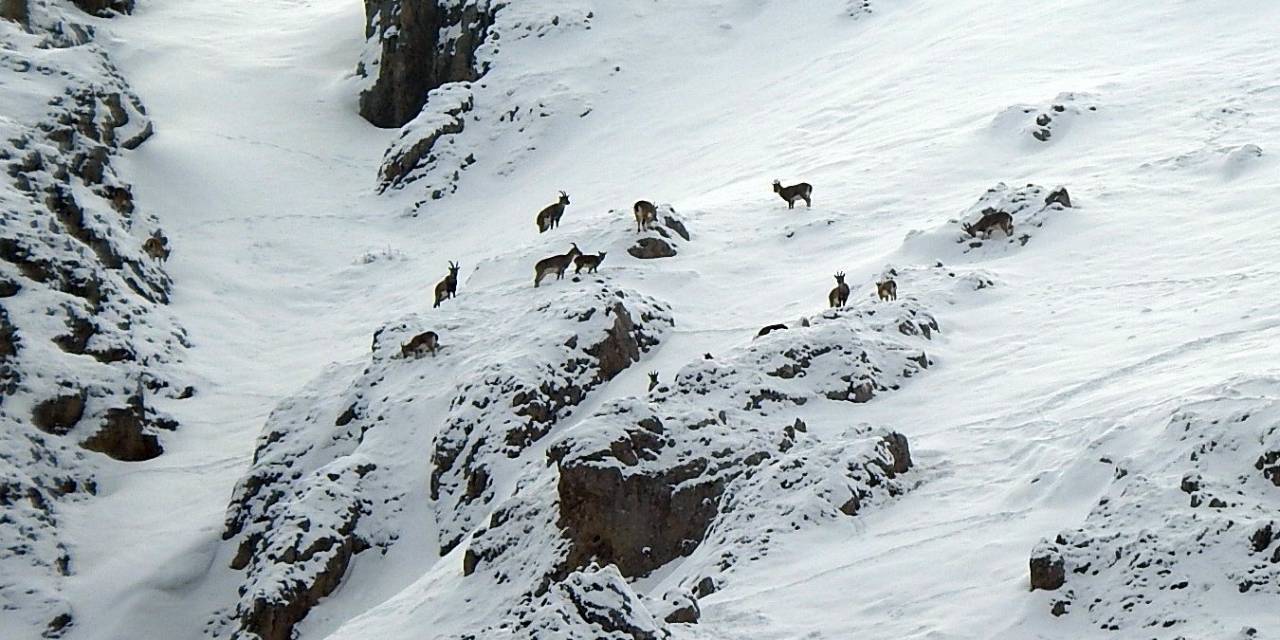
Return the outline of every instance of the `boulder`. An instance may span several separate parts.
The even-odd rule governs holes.
[[[1056,549],[1048,546],[1041,546],[1033,555],[1029,562],[1030,570],[1030,590],[1056,590],[1065,584],[1065,570],[1064,559]]]
[[[651,259],[672,257],[676,255],[675,249],[664,239],[652,237],[645,237],[637,241],[635,245],[627,249],[627,252],[634,257],[641,259]]]
[[[86,401],[86,394],[82,391],[78,393],[59,396],[45,400],[36,405],[32,413],[32,423],[42,431],[56,435],[64,435],[72,429],[80,420],[84,413]]]
[[[1060,187],[1050,192],[1045,199],[1045,205],[1049,206],[1056,203],[1066,208],[1072,208],[1072,203],[1068,192],[1065,187]]]

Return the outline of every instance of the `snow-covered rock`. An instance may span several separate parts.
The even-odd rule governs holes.
[[[402,0],[366,0],[368,45],[358,73],[376,79],[361,95],[361,113],[371,122],[382,127],[401,127],[400,135],[387,150],[379,174],[379,190],[399,190],[411,185],[421,196],[412,207],[414,211],[455,192],[463,171],[479,160],[477,155],[486,146],[460,136],[469,126],[481,130],[480,137],[491,140],[509,132],[514,144],[505,155],[495,150],[491,159],[507,172],[536,147],[535,138],[547,129],[551,117],[562,113],[584,118],[591,110],[586,97],[555,81],[553,69],[532,77],[522,89],[490,84],[482,78],[500,60],[504,45],[528,38],[542,38],[563,31],[590,29],[594,14],[589,3],[499,3],[488,0],[453,0],[435,3],[419,3]]]
[[[853,515],[909,488],[900,477],[912,465],[906,440],[901,434],[865,426],[842,424],[840,403],[862,403],[905,382],[930,364],[920,344],[938,325],[917,303],[905,301],[882,305],[866,304],[813,317],[807,326],[767,336],[721,358],[699,358],[645,396],[614,400],[560,435],[547,451],[550,464],[517,483],[517,490],[471,538],[464,559],[464,572],[473,580],[525,586],[515,608],[501,617],[508,622],[483,628],[477,638],[511,624],[527,624],[539,618],[541,591],[591,563],[615,566],[626,578],[640,578],[670,564],[668,581],[678,580],[689,594],[700,584],[724,584],[736,566],[768,554],[775,534]],[[662,617],[688,623],[689,603],[663,597]],[[566,637],[589,638],[591,634],[581,631]]]
[[[1008,108],[996,117],[992,124],[994,131],[1013,134],[1020,140],[1034,140],[1034,144],[1043,144],[1061,139],[1080,119],[1098,112],[1098,99],[1094,94],[1075,92],[1064,92],[1055,97],[1052,101],[1037,105],[1015,105]]]
[[[472,81],[484,72],[477,60],[477,50],[484,44],[496,8],[487,0],[455,0],[423,2],[415,0],[365,0],[367,49],[357,72],[373,81],[360,95],[360,113],[366,120],[379,127],[400,127],[416,119],[424,105],[433,99],[428,93],[448,83]]]
[[[404,499],[421,500],[425,489],[438,512],[438,549],[445,554],[487,515],[490,503],[510,490],[507,479],[538,462],[524,451],[538,443],[596,389],[635,361],[661,340],[672,324],[665,304],[592,278],[556,288],[527,309],[511,305],[524,294],[511,291],[471,292],[425,317],[413,317],[387,325],[376,333],[369,363],[340,367],[318,379],[309,390],[279,406],[263,431],[251,470],[239,483],[228,511],[224,537],[239,545],[232,567],[246,571],[240,601],[216,623],[269,640],[286,637],[317,601],[337,587],[354,554],[371,547],[385,548],[397,540]],[[404,355],[401,346],[423,331],[431,319],[442,343],[435,356]],[[395,459],[413,439],[409,425],[423,426],[420,457],[409,461]]]
[[[1081,525],[1044,541],[1032,552],[1032,587],[1050,590],[1045,599],[1053,614],[1084,618],[1095,628],[1132,636],[1160,638],[1225,637],[1222,616],[1236,617],[1246,611],[1255,629],[1268,630],[1274,622],[1274,604],[1280,592],[1280,421],[1280,379],[1239,378],[1184,399],[1176,409],[1130,428],[1150,430],[1151,441],[1140,456],[1106,460],[1115,466],[1115,478]]]
[[[6,4],[8,20],[0,20],[0,160],[7,172],[0,184],[0,518],[0,597],[5,614],[25,619],[20,631],[0,624],[0,636],[41,628],[48,637],[60,635],[74,622],[73,611],[61,594],[62,579],[74,570],[71,554],[60,537],[59,503],[96,493],[95,468],[107,462],[96,451],[126,462],[153,458],[163,450],[157,434],[176,425],[146,401],[157,393],[178,397],[170,369],[186,339],[166,309],[171,283],[161,264],[143,248],[150,239],[164,237],[153,214],[135,206],[130,184],[118,174],[112,160],[146,141],[153,127],[140,102],[95,38],[90,19],[69,3],[39,0]],[[100,16],[129,10],[131,2],[75,2]]]
[[[1065,187],[1048,188],[1032,183],[1014,188],[1002,182],[989,189],[957,219],[949,220],[944,226],[928,231],[914,230],[908,233],[903,245],[909,254],[926,259],[944,258],[948,260],[979,260],[1003,254],[1025,246],[1053,217],[1076,205]],[[999,228],[993,228],[985,233],[976,228],[972,233],[965,230],[965,225],[977,225],[987,214],[1008,213],[1012,219],[1012,235]]]

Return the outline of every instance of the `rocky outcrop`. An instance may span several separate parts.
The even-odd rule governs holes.
[[[903,435],[868,427],[855,427],[829,441],[814,437],[796,410],[830,401],[828,392],[857,379],[878,390],[890,390],[924,369],[930,361],[916,343],[938,329],[935,320],[913,303],[905,301],[889,306],[831,311],[793,330],[770,335],[722,358],[697,359],[682,369],[670,385],[660,385],[645,396],[612,401],[550,443],[546,456],[552,465],[531,476],[472,533],[463,561],[467,579],[525,586],[526,592],[503,618],[519,629],[540,620],[545,594],[586,567],[611,566],[625,579],[643,577],[662,567],[665,583],[676,579],[683,587],[652,601],[647,610],[672,623],[694,623],[700,615],[692,593],[707,594],[726,582],[739,564],[769,554],[778,533],[855,516],[909,487],[904,476],[913,464]],[[476,637],[487,637],[500,626],[479,628]]]
[[[408,208],[413,216],[431,203],[454,193],[463,173],[480,160],[481,151],[489,154],[492,168],[502,176],[516,169],[541,144],[537,137],[548,132],[553,116],[584,117],[590,112],[587,96],[575,94],[539,75],[488,82],[488,75],[500,61],[499,50],[526,38],[543,38],[561,30],[590,29],[594,14],[589,3],[505,3],[488,0],[366,0],[366,30],[368,42],[357,72],[369,80],[359,100],[362,115],[376,126],[401,128],[399,137],[387,148],[379,173],[379,191],[402,189],[412,184],[421,197]],[[494,144],[500,136],[513,145]]]
[[[485,41],[497,7],[491,7],[488,0],[366,0],[366,37],[379,51],[362,62],[359,73],[374,78],[373,83],[360,94],[360,114],[375,126],[391,128],[404,126],[417,117],[427,103],[430,92],[448,83],[476,80],[485,70],[477,60],[477,50]]]
[[[1071,199],[1065,187],[1058,186],[1052,190],[1036,184],[1028,184],[1022,187],[1012,188],[1002,182],[991,188],[954,223],[958,226],[968,223],[973,225],[988,212],[1002,212],[1010,214],[1013,220],[1013,235],[1008,235],[998,229],[994,229],[988,234],[970,234],[959,230],[954,237],[957,244],[962,245],[962,254],[1009,245],[1020,247],[1026,245],[1037,231],[1054,215],[1072,207]]]
[[[296,623],[338,584],[359,553],[367,549],[384,550],[394,543],[405,496],[429,484],[430,498],[439,514],[439,548],[446,553],[489,513],[494,497],[508,490],[503,480],[539,461],[523,453],[540,442],[600,385],[606,383],[656,344],[672,323],[664,305],[638,294],[595,282],[564,282],[535,308],[514,310],[512,291],[477,291],[467,295],[466,303],[431,312],[442,346],[434,358],[404,357],[400,346],[425,329],[423,317],[388,324],[376,333],[369,362],[327,373],[301,394],[279,405],[263,432],[250,472],[239,482],[228,510],[224,537],[238,546],[231,567],[244,572],[242,595],[234,608],[221,612],[213,624],[224,633],[253,634],[265,639],[286,638]],[[440,416],[427,432],[439,435],[414,444],[431,455],[408,460],[383,448],[386,441],[402,439],[405,426]],[[478,309],[489,315],[459,325],[436,314],[475,313]],[[493,333],[524,336],[504,350],[493,345]],[[422,385],[428,375],[434,380],[457,380],[457,385]]]
[[[1064,92],[1056,96],[1053,100],[1043,104],[1022,104],[1009,107],[997,116],[992,126],[999,131],[1006,132],[1020,140],[1035,140],[1030,144],[1041,145],[1063,137],[1080,119],[1098,111],[1098,101],[1096,96],[1087,93],[1073,92]]]
[[[457,167],[450,179],[435,186],[428,185],[426,191],[430,199],[437,200],[455,191],[459,172],[474,162],[474,155],[463,157],[453,144],[436,145],[442,138],[463,132],[465,125],[464,115],[471,110],[474,98],[469,83],[455,83],[434,90],[430,93],[429,104],[404,129],[397,140],[386,150],[379,172],[379,191],[398,188],[441,166],[451,165]]]
[[[236,487],[224,530],[242,578],[236,604],[218,613],[209,628],[211,636],[284,637],[349,575],[378,564],[376,553],[400,553],[411,536],[415,559],[424,545],[443,555],[420,560],[433,576],[410,594],[416,611],[456,611],[447,638],[665,638],[668,625],[699,623],[698,599],[734,581],[736,568],[778,549],[781,534],[820,524],[853,527],[855,519],[912,487],[911,453],[904,435],[856,422],[858,404],[898,388],[932,364],[924,349],[939,326],[915,298],[937,285],[969,292],[973,288],[941,267],[898,270],[905,297],[888,303],[863,302],[797,322],[791,330],[760,337],[715,359],[696,356],[675,377],[642,396],[592,402],[600,387],[619,377],[665,338],[673,324],[666,305],[592,275],[533,290],[527,283],[466,287],[457,302],[391,322],[376,331],[369,358],[327,370],[303,392],[277,406],[263,432],[250,470]],[[438,333],[442,345],[435,357],[405,357],[400,346],[427,330]],[[662,595],[638,588],[633,580],[662,571]],[[815,415],[848,416],[851,424],[806,425]],[[851,385],[872,392],[868,398],[847,397]],[[493,341],[493,335],[518,335],[521,341]]]
[[[673,257],[677,255],[680,241],[689,241],[691,238],[683,219],[670,204],[658,205],[657,219],[646,233],[651,234],[638,239],[626,250],[630,255],[639,259],[649,259]],[[624,219],[622,212],[610,212],[610,214]]]
[[[1274,601],[1280,594],[1280,547],[1274,533],[1280,526],[1274,507],[1276,488],[1259,463],[1280,449],[1280,378],[1244,378],[1188,395],[1203,400],[1185,401],[1163,423],[1153,422],[1145,411],[1126,424],[1132,433],[1147,433],[1152,440],[1135,457],[1106,456],[1103,463],[1115,466],[1114,479],[1081,524],[1039,544],[1031,555],[1032,588],[1057,590],[1044,603],[1052,615],[1082,617],[1090,626],[1122,635],[1164,638],[1214,636],[1227,626],[1227,615],[1237,627],[1243,611],[1250,626],[1263,629],[1270,620],[1257,603]]]
[[[504,372],[508,365],[496,365],[475,378],[483,382],[463,386],[445,425],[435,440],[432,457],[431,498],[452,514],[441,523],[441,553],[446,553],[479,523],[497,492],[489,481],[502,461],[520,457],[524,450],[541,440],[593,390],[639,359],[641,353],[655,345],[672,323],[664,306],[642,297],[605,286],[595,290],[593,299],[566,303],[572,321],[584,325],[569,335],[559,347],[561,364],[517,376]]]
[[[84,11],[105,17],[128,11],[132,2],[90,1],[76,2],[0,2],[0,60],[0,183],[0,383],[0,494],[0,599],[17,627],[52,638],[69,631],[75,622],[60,585],[75,565],[60,539],[59,503],[88,497],[95,491],[95,469],[113,462],[98,451],[126,460],[146,459],[160,453],[157,430],[171,428],[173,422],[146,405],[145,397],[174,392],[169,367],[183,348],[183,333],[165,307],[171,283],[162,266],[143,252],[144,239],[159,228],[155,215],[134,204],[131,186],[117,170],[117,157],[145,141],[151,130],[150,118],[103,48],[94,41],[95,30]]]
[[[1064,584],[1065,580],[1064,562],[1061,553],[1056,547],[1049,545],[1042,545],[1033,554],[1029,564],[1031,590],[1056,590]]]
[[[592,566],[570,574],[550,587],[546,592],[529,603],[530,615],[521,619],[500,622],[485,630],[483,635],[473,637],[490,639],[559,638],[566,640],[660,640],[670,637],[659,620],[649,609],[643,599],[637,596],[615,567]]]

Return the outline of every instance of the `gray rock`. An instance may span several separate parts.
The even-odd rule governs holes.
[[[419,114],[426,102],[428,92],[449,82],[475,80],[484,72],[476,66],[476,51],[485,41],[496,10],[483,3],[448,4],[421,0],[366,0],[366,38],[378,38],[381,50],[376,81],[360,95],[360,114],[375,126],[390,128],[403,126]],[[369,70],[360,69],[362,75]]]
[[[676,255],[676,250],[666,241],[659,238],[648,237],[639,239],[636,244],[627,249],[628,253],[634,257],[641,259],[651,259],[672,257]]]

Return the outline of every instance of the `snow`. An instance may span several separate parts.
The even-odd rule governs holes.
[[[1246,378],[1252,396],[1276,397],[1275,343],[1280,333],[1276,159],[1280,147],[1279,4],[1258,0],[1231,3],[979,2],[729,0],[513,3],[496,27],[527,36],[502,40],[489,73],[470,87],[474,108],[449,145],[477,160],[458,175],[455,192],[433,201],[422,182],[377,194],[379,164],[402,134],[369,127],[356,114],[364,7],[352,0],[270,3],[143,0],[132,17],[89,21],[155,122],[156,136],[116,164],[171,237],[172,313],[193,343],[178,367],[197,389],[194,399],[156,401],[181,423],[155,461],[102,466],[97,497],[59,507],[75,570],[62,589],[76,616],[70,640],[129,637],[198,638],[227,629],[204,626],[237,601],[236,545],[221,540],[225,510],[272,412],[334,405],[367,363],[374,330],[410,317],[443,330],[440,363],[519,352],[519,328],[485,341],[477,333],[485,314],[522,314],[548,297],[589,290],[569,280],[529,287],[533,262],[577,242],[587,251],[610,247],[599,278],[669,305],[675,327],[643,359],[600,387],[557,428],[570,432],[601,407],[644,394],[650,369],[667,381],[702,357],[748,352],[758,328],[820,313],[835,271],[846,271],[858,305],[872,305],[873,282],[892,266],[902,297],[920,299],[943,329],[925,347],[934,365],[893,392],[824,415],[832,425],[868,425],[906,434],[915,460],[910,489],[857,515],[775,535],[767,555],[737,564],[725,588],[699,600],[701,623],[670,626],[675,638],[1127,638],[1097,625],[1121,614],[1109,600],[1097,620],[1078,603],[1065,617],[1048,613],[1057,593],[1028,591],[1027,560],[1040,542],[1071,530],[1186,532],[1161,509],[1107,510],[1098,500],[1139,499],[1186,510],[1171,417],[1192,398],[1212,404]],[[343,582],[300,626],[301,638],[450,637],[506,605],[459,575],[463,547],[437,559],[438,504],[405,504],[402,529],[377,533],[388,548],[358,553]],[[1143,632],[1156,637],[1233,637],[1244,626],[1275,634],[1275,590],[1245,593],[1201,567],[1186,565],[1208,588],[1202,610],[1163,596],[1126,626],[1178,612],[1188,623]],[[989,188],[1066,185],[1076,207],[1045,210],[1030,242],[967,248],[958,222],[976,218]],[[615,248],[633,231],[630,204],[640,198],[674,205],[694,235],[673,258],[638,262]],[[379,451],[423,478],[448,409],[442,395],[419,415],[386,425]],[[1069,570],[1066,589],[1119,602],[1123,571],[1077,580]],[[550,508],[555,488],[546,474],[511,471],[507,487],[523,479],[530,510]],[[769,188],[773,178],[814,184],[814,208],[789,211]],[[433,311],[430,292],[449,259],[464,263],[458,298]],[[560,228],[539,236],[533,216],[563,188],[573,197]],[[1223,478],[1257,473],[1251,451],[1215,454]],[[1274,487],[1253,477],[1244,520],[1274,509]],[[671,567],[630,587],[655,600],[684,576]],[[1205,551],[1224,566],[1243,567],[1243,536]],[[1035,116],[1046,109],[1055,118],[1048,141],[1033,138]],[[839,449],[845,429],[812,431],[822,446]],[[422,384],[459,386],[467,381],[446,374]],[[574,580],[616,585],[622,578],[607,574]]]

